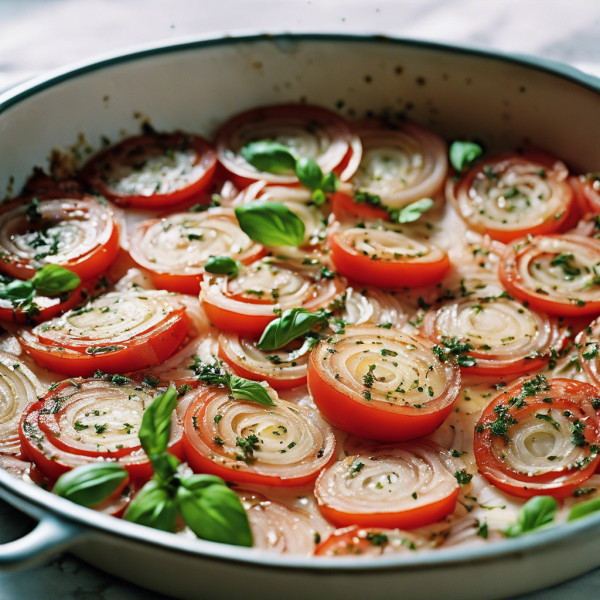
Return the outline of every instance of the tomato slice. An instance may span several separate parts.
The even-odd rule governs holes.
[[[573,380],[557,378],[547,381],[541,374],[532,379],[519,381],[503,392],[485,409],[475,429],[474,448],[479,471],[495,486],[512,495],[528,498],[537,495],[550,495],[560,499],[569,496],[594,473],[600,462],[600,422],[594,405],[600,406],[600,388]]]
[[[333,464],[322,472],[315,485],[315,493],[321,513],[336,526],[343,527],[354,525],[365,527],[412,529],[440,521],[455,510],[459,489],[455,473],[461,470],[460,466],[450,453],[431,441],[423,440],[372,449],[367,452],[347,457]]]
[[[58,316],[78,306],[93,293],[102,287],[96,278],[92,280],[84,282],[74,290],[57,296],[49,296],[35,295],[30,303],[18,306],[14,306],[9,300],[0,299],[0,320],[11,321],[16,323],[32,325],[46,321]]]
[[[585,176],[577,177],[574,183],[574,188],[579,195],[582,202],[582,212],[584,213],[590,211],[595,214],[600,214],[600,179],[597,175],[592,174]]]
[[[358,436],[386,442],[402,441],[427,435],[437,428],[451,411],[460,387],[460,369],[453,363],[439,361],[432,349],[434,344],[424,338],[409,335],[396,330],[388,330],[371,326],[345,327],[345,332],[320,342],[311,353],[308,368],[308,385],[316,405],[323,416],[336,427]]]
[[[277,398],[273,392],[275,406],[264,406],[254,402],[231,399],[228,389],[202,387],[190,393],[193,397],[184,417],[184,446],[188,463],[196,472],[213,474],[233,482],[282,487],[305,485],[315,480],[321,469],[333,460],[336,446],[335,437],[332,430],[322,422],[315,411]]]
[[[145,388],[124,377],[117,379],[110,380],[98,379],[81,379],[64,381],[38,401],[31,403],[23,414],[19,430],[23,454],[36,465],[45,476],[52,480],[78,465],[101,460],[113,460],[124,466],[133,480],[144,480],[149,478],[153,471],[149,460],[141,447],[137,434],[144,410],[160,391],[152,388]],[[174,419],[172,423],[168,452],[182,458],[182,426]]]
[[[162,362],[174,352],[188,333],[190,321],[185,308],[173,297],[161,291],[134,291],[128,292],[112,292],[96,298],[82,308],[69,311],[62,316],[34,328],[31,332],[23,330],[19,333],[19,339],[25,351],[40,364],[54,371],[70,375],[90,376],[97,370],[112,373],[124,373],[147,368]]]
[[[293,343],[282,349],[270,351],[263,351],[258,348],[256,339],[245,338],[236,333],[222,333],[219,337],[219,357],[227,363],[235,373],[242,377],[253,380],[267,382],[269,386],[277,390],[292,389],[306,384],[307,374],[308,350],[297,357],[293,352],[299,350],[301,344]]]
[[[421,333],[443,348],[460,351],[460,355],[473,359],[462,363],[465,373],[487,376],[494,376],[532,372],[541,368],[550,360],[552,352],[558,352],[566,345],[568,330],[543,313],[539,313],[506,296],[479,298],[471,296],[446,303],[440,307],[430,309],[423,318]]]
[[[481,162],[469,170],[459,182],[448,180],[445,194],[471,229],[507,244],[526,235],[544,235],[559,231],[565,224],[574,206],[573,190],[567,181],[568,173],[566,166],[555,158],[540,151],[529,151],[522,154],[506,153]]]
[[[95,191],[119,205],[137,208],[155,208],[171,206],[184,202],[198,195],[209,185],[217,165],[217,159],[215,151],[209,143],[201,137],[181,132],[176,132],[171,134],[156,134],[131,137],[101,152],[90,160],[82,169],[81,177]]]
[[[336,232],[330,237],[331,258],[337,270],[343,275],[351,280],[383,289],[394,290],[431,284],[441,280],[450,267],[450,262],[446,253],[425,240],[412,239],[395,231],[354,228],[341,232]]]
[[[281,185],[293,185],[298,183],[298,179],[293,171],[275,174],[268,172],[259,171],[247,162],[241,154],[241,149],[248,143],[259,140],[273,140],[289,146],[293,149],[300,148],[303,157],[314,159],[324,173],[336,172],[342,181],[349,179],[357,168],[362,152],[361,142],[345,120],[329,110],[319,107],[302,104],[290,104],[256,108],[242,113],[226,122],[217,133],[215,144],[221,164],[231,173],[232,179],[239,188],[244,188],[258,180],[264,180],[269,183]]]
[[[343,292],[345,282],[338,277],[330,279],[321,276],[319,266],[304,266],[291,261],[264,258],[240,270],[235,278],[210,274],[205,276],[201,284],[201,299],[205,310],[212,323],[221,331],[238,333],[242,336],[259,338],[267,325],[278,316],[280,310],[299,307],[314,310],[327,306],[339,295]]]
[[[103,273],[116,258],[119,248],[119,230],[114,220],[111,208],[90,195],[72,193],[30,198],[22,197],[4,205],[0,211],[0,249],[3,259],[0,263],[0,271],[18,279],[30,279],[44,264],[57,264],[75,273],[85,281]]]
[[[130,254],[137,264],[150,272],[156,288],[187,294],[197,295],[200,290],[200,282],[204,275],[204,266],[211,256],[227,256],[245,264],[250,264],[266,254],[266,249],[260,244],[253,242],[240,228],[232,209],[213,208],[201,213],[175,213],[163,218],[143,222],[135,229],[130,242]]]
[[[348,215],[364,219],[379,220],[390,221],[390,215],[386,210],[365,202],[359,202],[349,194],[353,193],[348,190],[340,190],[333,195],[331,201],[332,210],[337,219],[341,220]]]
[[[335,557],[342,556],[377,556],[392,553],[409,553],[415,551],[421,542],[417,537],[407,532],[385,529],[362,528],[357,526],[351,526],[334,531],[328,538],[319,544],[314,553],[315,556]]]
[[[596,240],[577,235],[564,234],[528,238],[506,248],[499,267],[499,276],[502,283],[509,293],[540,311],[560,316],[579,316],[600,314],[600,280],[596,274],[600,268],[600,245]]]

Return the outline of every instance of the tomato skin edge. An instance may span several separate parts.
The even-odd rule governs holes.
[[[336,427],[359,437],[390,443],[412,440],[427,435],[435,430],[453,410],[455,399],[445,407],[435,412],[416,415],[409,415],[379,409],[373,406],[367,406],[356,401],[335,389],[333,384],[321,377],[312,354],[308,366],[308,388],[319,411],[325,419]]]

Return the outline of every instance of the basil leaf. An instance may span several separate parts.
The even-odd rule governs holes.
[[[173,455],[165,452],[160,454],[155,455],[151,458],[152,466],[154,470],[154,477],[160,481],[166,484],[170,483],[177,474],[177,469],[181,462]]]
[[[472,142],[454,141],[450,148],[449,155],[450,161],[455,170],[460,173],[464,168],[468,167],[479,157],[483,154],[483,149],[477,144]]]
[[[128,472],[118,464],[114,462],[95,462],[76,467],[59,477],[53,489],[54,493],[82,506],[91,507],[99,505],[118,489],[128,478]]]
[[[250,238],[266,246],[292,246],[297,247],[303,243],[305,232],[305,226],[303,221],[284,204],[258,200],[235,208],[235,213],[241,228]]]
[[[177,493],[177,503],[181,516],[188,527],[200,538],[211,541],[248,547],[252,547],[252,536],[247,515],[237,495],[224,484],[223,480],[217,477],[209,475],[193,475],[181,480]]]
[[[321,188],[324,177],[323,173],[319,165],[312,159],[303,157],[296,160],[295,171],[297,176],[301,184],[311,190],[314,191]]]
[[[144,412],[138,435],[142,446],[148,456],[151,458],[166,451],[170,437],[171,421],[171,415],[176,405],[178,396],[175,388],[170,387],[167,391],[157,396]]]
[[[280,317],[272,321],[265,329],[257,345],[259,349],[264,351],[275,350],[283,347],[293,340],[307,333],[316,325],[326,319],[323,313],[314,313],[302,308],[292,308],[284,311]]]
[[[244,159],[255,168],[260,171],[272,173],[280,173],[294,169],[296,164],[296,160],[288,147],[278,142],[265,140],[252,142],[241,148],[241,153]]]
[[[234,399],[252,401],[262,405],[271,406],[276,406],[265,388],[257,382],[230,374],[228,384],[231,391],[231,394]]]
[[[175,533],[176,529],[177,515],[177,505],[171,489],[154,480],[150,480],[142,488],[133,499],[125,511],[123,518],[128,521],[142,525],[169,532]]]
[[[340,187],[341,183],[338,177],[332,172],[331,172],[324,176],[322,181],[321,188],[325,193],[335,193]]]
[[[22,280],[14,280],[9,283],[0,286],[0,299],[9,301],[14,305],[25,303],[33,299],[35,295],[35,289],[30,280],[20,281]]]
[[[593,499],[576,505],[572,508],[567,520],[570,522],[587,516],[593,513],[600,511],[600,498],[595,498]]]
[[[423,198],[401,209],[396,214],[395,210],[392,214],[392,219],[399,223],[409,223],[418,220],[422,215],[424,213],[432,208],[434,204],[433,200],[429,198]]]
[[[232,278],[236,277],[242,265],[238,262],[227,256],[210,256],[204,267],[205,271],[215,274],[227,275]]]
[[[552,497],[548,496],[535,496],[526,502],[522,507],[519,512],[517,523],[510,526],[504,533],[509,537],[514,537],[537,530],[547,525],[553,521],[558,507],[556,500]]]
[[[35,274],[31,281],[36,290],[42,294],[53,295],[74,290],[81,284],[81,279],[74,273],[64,268],[57,265],[47,265]]]

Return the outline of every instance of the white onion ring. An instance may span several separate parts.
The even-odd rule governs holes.
[[[388,129],[381,123],[372,123],[357,128],[363,147],[363,156],[359,167],[352,181],[355,190],[378,196],[385,206],[391,208],[400,208],[426,197],[434,197],[442,188],[448,170],[446,145],[440,137],[423,127],[410,123],[403,123],[399,129]]]

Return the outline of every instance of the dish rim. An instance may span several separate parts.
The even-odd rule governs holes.
[[[465,563],[482,563],[521,557],[523,553],[550,547],[578,538],[590,537],[600,531],[600,513],[572,523],[563,523],[531,535],[461,550],[453,547],[422,553],[384,556],[371,559],[302,557],[270,554],[253,549],[190,539],[120,520],[77,505],[19,479],[0,468],[0,497],[17,505],[33,507],[28,514],[58,516],[62,522],[71,527],[76,526],[84,536],[108,535],[179,553],[201,556],[205,559],[241,563],[250,566],[300,571],[355,572],[430,569]],[[475,47],[375,34],[316,33],[306,32],[280,33],[243,33],[238,34],[218,33],[139,45],[95,56],[60,68],[17,85],[0,95],[0,114],[26,99],[63,82],[112,66],[176,52],[246,43],[293,41],[388,44],[469,56],[511,64],[539,71],[579,85],[600,95],[600,78],[584,73],[569,65],[542,58]],[[75,534],[72,543],[81,537]]]

